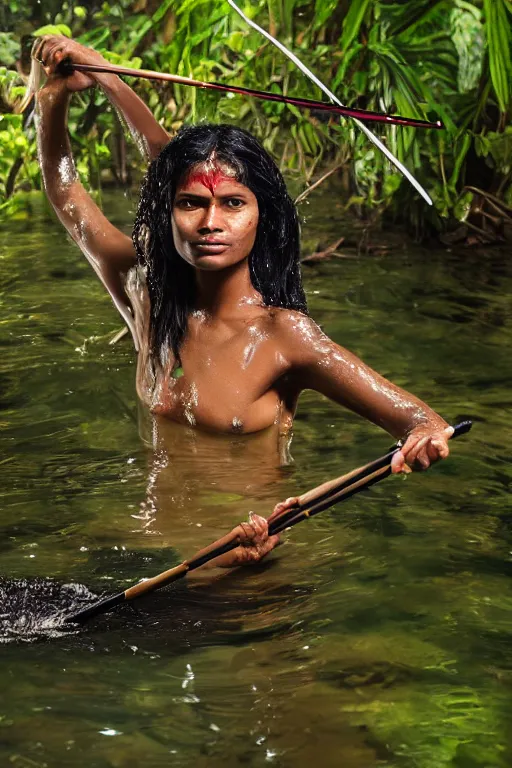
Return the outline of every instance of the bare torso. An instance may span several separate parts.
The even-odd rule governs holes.
[[[183,424],[221,433],[252,433],[277,425],[279,432],[286,432],[291,427],[297,396],[286,376],[290,366],[283,341],[280,337],[277,315],[286,311],[267,307],[258,302],[247,302],[223,313],[222,318],[213,318],[203,311],[193,312],[189,318],[188,331],[181,350],[181,366],[177,370],[174,356],[168,352],[162,366],[155,367],[150,361],[147,317],[149,302],[142,273],[129,275],[127,288],[134,310],[139,352],[137,375],[137,391],[142,401],[153,413]]]

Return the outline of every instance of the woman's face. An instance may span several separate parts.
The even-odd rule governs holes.
[[[234,170],[209,160],[191,169],[178,186],[173,206],[172,219],[172,230],[175,247],[183,259],[196,268],[204,270],[220,270],[239,263],[249,256],[255,241],[259,215],[257,199],[247,187],[236,181]]]

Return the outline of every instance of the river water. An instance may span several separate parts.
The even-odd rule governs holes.
[[[128,339],[108,344],[121,324],[91,269],[48,212],[36,206],[30,216],[3,226],[0,246],[2,313],[0,320],[1,459],[0,577],[1,617],[0,765],[22,768],[174,766],[326,767],[497,768],[511,765],[512,621],[512,513],[510,502],[512,424],[510,347],[512,266],[499,250],[452,252],[415,247],[403,236],[374,233],[368,241],[388,244],[388,249],[350,249],[350,240],[362,238],[349,221],[342,224],[337,198],[326,192],[304,208],[304,252],[319,250],[346,233],[340,257],[303,267],[311,313],[328,334],[391,379],[423,398],[452,422],[471,417],[474,431],[453,443],[450,460],[426,473],[392,479],[296,528],[286,536],[286,543],[258,567],[190,580],[96,620],[76,632],[60,632],[51,624],[62,603],[115,592],[173,565],[232,528],[252,509],[266,515],[275,503],[383,454],[391,439],[370,424],[311,392],[301,398],[291,449],[293,462],[283,467],[252,438],[206,438],[181,428],[170,437],[170,455],[149,450],[141,432],[134,389],[134,354]],[[120,194],[105,205],[115,221],[128,229],[133,201]]]

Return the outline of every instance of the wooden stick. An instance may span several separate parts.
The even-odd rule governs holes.
[[[344,163],[340,163],[322,175],[317,181],[313,183],[298,196],[294,201],[296,205],[302,202],[309,194],[311,192],[319,186],[332,175],[338,170],[343,167]]]
[[[294,507],[286,509],[269,524],[269,535],[277,534],[318,513],[368,488],[391,474],[391,462],[393,457],[400,449],[400,443],[382,457],[340,477],[322,484],[302,494]],[[186,561],[153,577],[140,582],[122,592],[100,601],[65,619],[66,623],[82,623],[92,617],[103,613],[125,601],[134,599],[159,589],[183,577],[189,572],[234,549],[241,544],[241,538],[236,529],[196,553],[191,560]],[[464,421],[454,427],[452,439],[468,432],[473,424],[469,421]]]
[[[291,104],[305,109],[322,110],[361,120],[414,127],[442,129],[444,126],[440,120],[433,122],[418,119],[386,114],[368,110],[340,107],[335,104],[303,98],[291,97],[241,86],[231,86],[223,84],[201,81],[173,74],[125,67],[111,64],[78,64],[67,58],[60,63],[58,69],[61,74],[65,76],[70,75],[74,71],[112,74],[158,80],[205,89],[229,92],[282,103]]]

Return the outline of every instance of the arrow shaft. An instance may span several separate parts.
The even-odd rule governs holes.
[[[84,64],[78,64],[68,61],[66,64],[68,73],[74,70],[81,72],[112,74],[137,77],[145,79],[158,80],[193,87],[250,96],[264,100],[294,105],[300,108],[330,112],[355,119],[374,122],[412,127],[442,129],[441,121],[433,122],[412,118],[386,114],[373,111],[347,107],[340,104],[335,104],[303,98],[288,96],[241,86],[234,86],[197,80],[168,73],[124,67],[116,65]]]

